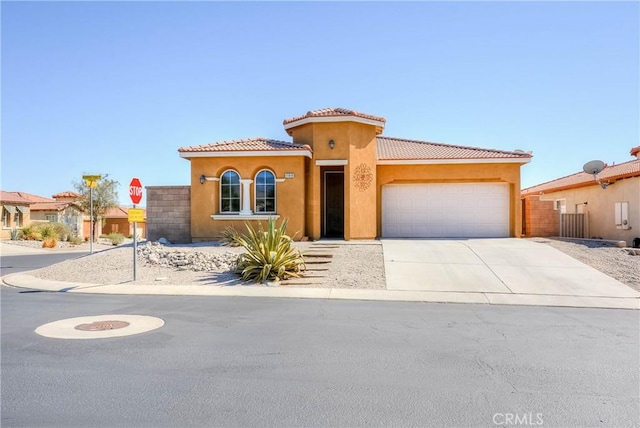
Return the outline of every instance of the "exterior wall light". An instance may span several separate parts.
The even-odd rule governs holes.
[[[328,143],[330,148],[330,149],[334,149],[335,145],[335,143],[333,139],[331,139],[331,141],[330,139]]]
[[[204,184],[206,180],[206,178],[204,174],[202,175],[201,175],[199,179],[200,183],[200,184]]]

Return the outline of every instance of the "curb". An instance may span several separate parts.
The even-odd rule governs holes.
[[[260,297],[283,298],[309,298],[314,299],[413,302],[434,303],[454,303],[566,307],[640,310],[640,298],[592,296],[542,295],[475,292],[419,291],[381,290],[326,288],[261,287],[240,285],[230,286],[174,285],[142,285],[120,284],[102,285],[45,280],[21,273],[15,273],[0,278],[5,285],[17,288],[50,292],[95,294],[136,295],[166,295],[177,296],[181,295],[221,297]]]

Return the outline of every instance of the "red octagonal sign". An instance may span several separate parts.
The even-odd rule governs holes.
[[[138,178],[133,178],[130,183],[129,190],[130,197],[134,205],[135,204],[139,204],[141,200],[142,196],[142,187],[141,183]]]

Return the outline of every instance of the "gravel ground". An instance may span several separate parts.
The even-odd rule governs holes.
[[[205,271],[196,271],[183,267],[165,267],[149,262],[148,257],[142,257],[140,249],[137,261],[137,280],[133,282],[133,251],[131,246],[120,246],[37,270],[33,274],[42,279],[99,284],[131,283],[136,284],[169,284],[182,285],[186,284],[217,285],[254,285],[239,280],[237,275],[225,269]],[[368,241],[361,243],[345,243],[317,244],[310,242],[299,242],[295,244],[303,253],[331,255],[329,263],[316,266],[309,264],[310,269],[318,268],[327,270],[320,272],[307,271],[302,279],[293,279],[282,282],[282,286],[308,287],[384,289],[385,285],[382,247],[379,241]],[[166,251],[186,254],[196,252],[223,257],[231,253],[236,255],[244,252],[242,248],[222,246],[216,242],[192,244],[160,246]],[[307,261],[313,259],[308,256]]]
[[[90,255],[63,262],[34,272],[37,277],[54,280],[100,284],[126,283],[139,284],[155,284],[248,285],[226,269],[203,271],[194,271],[185,267],[167,267],[152,263],[139,252],[137,264],[137,281],[133,282],[132,249],[130,245],[108,248]],[[308,287],[354,288],[385,289],[385,281],[382,248],[380,241],[321,241],[320,243],[306,242],[297,242],[296,247],[306,254],[326,254],[330,263],[314,265],[310,263],[307,267],[316,271],[306,271],[304,279],[293,279],[282,282],[283,286]],[[631,256],[624,249],[590,241],[575,241],[571,242],[544,238],[531,238],[531,240],[549,245],[639,291],[640,287],[640,256]],[[242,248],[226,247],[214,242],[165,246],[162,251],[187,253],[194,252],[216,255],[222,258],[241,253]],[[15,242],[11,243],[21,245],[34,245]],[[319,259],[307,258],[308,262]]]
[[[640,256],[636,255],[635,256],[629,255],[625,249],[611,246],[595,241],[588,240],[584,241],[565,241],[553,239],[541,238],[531,238],[531,240],[549,245],[576,259],[581,262],[594,268],[623,283],[640,292]]]

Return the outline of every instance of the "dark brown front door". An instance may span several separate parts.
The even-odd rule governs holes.
[[[324,236],[329,237],[335,237],[344,238],[344,173],[341,171],[325,171],[324,176],[324,197]]]

